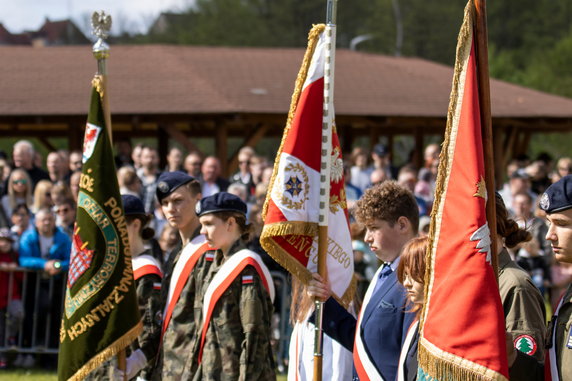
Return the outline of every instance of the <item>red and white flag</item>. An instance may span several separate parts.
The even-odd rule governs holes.
[[[487,198],[478,86],[476,66],[475,41],[473,23],[475,11],[473,1],[468,2],[458,41],[456,62],[449,108],[447,126],[437,181],[434,208],[431,221],[425,305],[422,315],[419,345],[419,378],[431,380],[508,380],[508,369],[506,352],[504,315],[494,271],[491,262],[491,239],[486,217],[486,202]]]
[[[313,27],[309,34],[309,44],[297,79],[287,123],[276,159],[263,213],[265,223],[261,237],[261,245],[274,259],[305,284],[309,281],[313,272],[317,272],[317,261],[320,173],[324,88],[325,40],[324,25],[318,25]],[[329,208],[328,246],[327,251],[327,273],[333,292],[341,303],[347,306],[352,297],[353,255],[344,186],[343,163],[339,141],[334,127],[332,134],[332,143]]]

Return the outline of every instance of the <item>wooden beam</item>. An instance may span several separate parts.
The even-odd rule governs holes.
[[[190,140],[183,132],[178,129],[171,123],[166,123],[168,124],[161,125],[170,137],[175,140],[181,144],[190,152],[198,152],[202,154],[201,150],[193,143]]]
[[[46,137],[37,137],[37,138],[50,152],[55,151],[57,151],[57,148],[50,143]]]
[[[169,136],[166,129],[160,125],[157,132],[158,150],[159,157],[160,161],[159,166],[160,170],[166,167],[167,163],[166,159],[169,149]]]
[[[424,159],[423,155],[424,149],[424,135],[422,129],[419,127],[415,129],[415,151],[414,164],[415,164],[417,168],[422,168],[424,163]]]
[[[248,146],[253,147],[265,136],[270,127],[268,124],[263,124],[255,127],[249,136],[245,138],[238,150],[235,151],[229,159],[226,167],[229,175],[237,170],[238,166],[238,154],[241,148]]]
[[[229,177],[227,158],[228,154],[228,130],[226,124],[222,124],[216,128],[215,149],[216,155],[219,159],[221,164],[221,175],[224,177]]]

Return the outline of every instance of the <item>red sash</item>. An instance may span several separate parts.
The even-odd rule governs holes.
[[[361,336],[361,324],[363,315],[373,293],[376,284],[379,279],[379,274],[384,266],[380,266],[376,272],[366,292],[357,322],[353,353],[354,365],[360,381],[385,381],[369,357]]]
[[[163,323],[161,336],[161,340],[169,324],[174,308],[178,301],[182,291],[187,281],[199,258],[208,250],[214,250],[208,244],[204,235],[199,235],[185,246],[173,270],[173,274],[169,286],[169,290],[165,310],[163,316]]]
[[[221,267],[210,283],[205,294],[203,302],[203,322],[198,361],[200,365],[202,359],[203,349],[210,320],[215,306],[221,296],[247,265],[250,265],[254,267],[262,280],[263,285],[268,292],[272,301],[274,300],[274,285],[270,273],[265,265],[259,255],[247,249],[243,249],[231,256]]]
[[[143,276],[153,274],[158,275],[161,279],[163,276],[159,262],[155,258],[150,255],[141,255],[132,259],[132,263],[134,276],[134,279],[137,280]]]

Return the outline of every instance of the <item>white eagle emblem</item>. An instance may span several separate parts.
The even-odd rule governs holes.
[[[478,253],[486,253],[486,261],[491,265],[491,246],[490,231],[487,223],[486,223],[478,229],[471,235],[470,240],[473,241],[477,241],[476,248],[479,249]]]

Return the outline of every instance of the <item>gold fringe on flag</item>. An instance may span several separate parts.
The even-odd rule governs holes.
[[[67,381],[81,381],[92,371],[104,364],[108,359],[117,354],[128,346],[139,336],[143,329],[142,321],[140,322],[124,335],[102,351],[92,358],[70,378]]]

